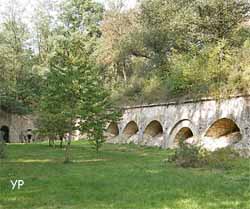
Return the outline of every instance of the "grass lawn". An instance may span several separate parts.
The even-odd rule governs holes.
[[[8,158],[0,161],[0,209],[34,209],[56,208],[85,209],[162,209],[235,209],[239,208],[246,209],[250,209],[250,160],[238,160],[233,169],[227,170],[218,170],[209,168],[199,169],[190,169],[179,168],[172,164],[164,162],[170,151],[153,148],[147,148],[137,147],[133,145],[104,145],[100,153],[96,154],[86,143],[82,142],[72,144],[72,158],[75,162],[68,164],[63,164],[64,151],[59,148],[50,148],[46,144],[8,145]],[[15,180],[18,179],[23,179],[26,184],[19,190],[11,190],[10,180]]]

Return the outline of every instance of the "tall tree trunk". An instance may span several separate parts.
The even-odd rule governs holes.
[[[68,163],[70,162],[70,148],[71,142],[72,132],[70,132],[68,137],[67,140],[66,148],[65,153],[65,161],[63,162]]]
[[[52,147],[52,140],[50,136],[49,139],[49,146]]]
[[[63,136],[60,136],[60,148],[64,147],[63,146]]]
[[[126,65],[124,61],[123,64],[122,71],[123,75],[125,84],[127,84],[127,78],[126,69]]]

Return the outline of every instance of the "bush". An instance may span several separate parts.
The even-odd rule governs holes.
[[[239,153],[229,147],[225,148],[224,148],[214,151],[215,152],[210,152],[204,160],[206,160],[206,164],[213,168],[224,169],[224,170],[233,168],[234,164],[235,161],[240,158]]]
[[[212,168],[225,169],[229,169],[233,167],[233,162],[239,158],[239,154],[234,150],[229,147],[217,150],[218,151],[210,152],[200,146],[188,144],[181,142],[180,147],[176,149],[174,155],[169,158],[169,162],[174,162],[177,166],[186,167],[202,167],[207,166]]]
[[[170,157],[169,161],[171,162],[175,162],[176,165],[183,167],[199,167],[202,162],[201,158],[204,158],[202,157],[204,154],[205,153],[200,151],[202,151],[202,148],[201,147],[185,143],[181,140],[180,139],[180,144],[179,148],[176,149],[174,155]]]

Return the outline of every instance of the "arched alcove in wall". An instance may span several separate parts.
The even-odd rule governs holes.
[[[223,118],[214,122],[208,129],[205,134],[206,137],[217,138],[228,135],[234,133],[240,133],[240,130],[238,126],[233,120],[227,118]]]
[[[239,126],[232,119],[226,118],[221,118],[212,123],[208,129],[207,130],[203,138],[202,142],[204,147],[209,150],[214,151],[214,150],[230,146],[240,141],[242,137]]]
[[[139,130],[138,125],[137,126],[136,122],[132,121],[130,121],[125,127],[123,131],[123,134],[127,136],[128,137],[130,137],[136,134]]]
[[[174,140],[174,144],[177,145],[181,142],[179,141],[184,141],[188,139],[189,138],[193,137],[194,134],[193,134],[192,130],[188,127],[184,127],[180,129],[177,133]]]
[[[163,128],[160,122],[156,120],[152,121],[147,125],[147,126],[144,131],[144,134],[148,135],[152,137],[154,137],[158,135],[163,134]]]
[[[109,137],[115,137],[119,135],[119,129],[117,123],[113,122],[111,122],[108,127],[106,132],[108,133]]]
[[[180,140],[184,140],[184,141],[192,137],[196,137],[198,134],[197,128],[194,126],[193,122],[188,119],[182,119],[175,123],[175,125],[171,128],[169,133],[166,139],[167,140],[166,143],[168,147],[174,148],[178,147]]]

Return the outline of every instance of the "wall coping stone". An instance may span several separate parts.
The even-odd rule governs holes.
[[[250,94],[239,94],[237,95],[233,95],[225,97],[223,96],[217,98],[213,97],[204,97],[196,99],[181,99],[177,101],[175,101],[164,103],[158,103],[146,104],[131,106],[127,106],[121,108],[124,110],[135,109],[146,108],[157,107],[166,106],[179,105],[181,104],[196,103],[208,101],[215,101],[226,100],[236,98],[246,98],[250,97]]]

